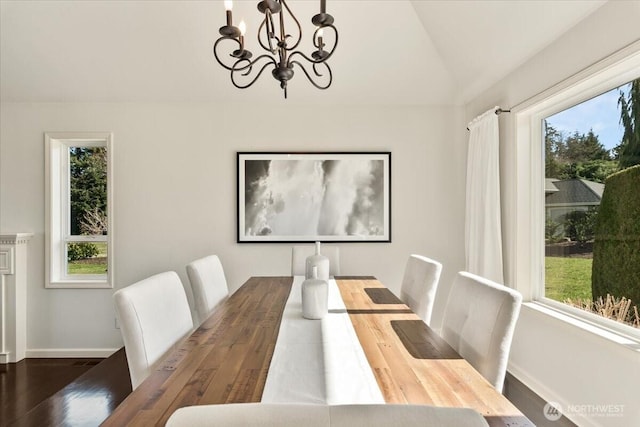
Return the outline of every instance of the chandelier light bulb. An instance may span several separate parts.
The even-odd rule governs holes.
[[[241,20],[238,26],[241,35],[244,36],[246,32],[246,24],[244,20]]]
[[[224,3],[225,10],[230,11],[232,10],[233,6],[232,0],[225,0]]]

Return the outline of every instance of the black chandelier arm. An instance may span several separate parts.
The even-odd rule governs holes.
[[[327,68],[329,80],[327,84],[323,86],[315,82],[312,77],[303,65],[303,64],[297,61],[290,61],[291,65],[298,65],[302,70],[311,84],[317,88],[322,90],[326,89],[331,85],[332,81],[332,73],[331,69],[327,63],[323,62],[322,65]],[[317,62],[312,65],[314,73],[318,77],[323,77],[324,75],[318,72],[317,67]]]
[[[219,57],[217,52],[217,48],[220,43],[225,40],[229,40],[237,43],[240,50],[242,48],[241,44],[239,40],[233,37],[229,36],[221,36],[214,44],[213,49],[213,53],[215,58],[219,64],[228,70],[233,71],[236,63],[237,65],[237,58],[235,58],[236,61],[233,66],[225,64]]]
[[[338,33],[336,28],[332,25],[329,25],[321,28],[332,28],[335,34],[335,42],[331,50],[327,52],[323,51],[324,54],[322,58],[318,59],[314,59],[309,57],[302,52],[298,51],[293,52],[289,55],[288,64],[295,62],[291,59],[296,55],[302,56],[305,60],[311,63],[316,64],[324,63],[332,56],[336,49],[338,44]]]
[[[268,8],[265,12],[265,17],[262,22],[258,30],[258,34],[257,38],[260,45],[263,49],[272,53],[272,54],[276,54],[277,50],[273,48],[272,39],[279,41],[275,34],[274,35],[275,28],[271,11]],[[265,28],[266,37],[267,37],[268,46],[264,44],[261,38],[261,34],[263,33],[263,28]]]
[[[329,29],[329,28],[333,31],[335,39],[334,44],[331,50],[332,54],[338,43],[338,31],[334,25],[326,25],[321,27],[316,27],[312,37],[314,47],[319,49],[322,47],[323,49],[325,45],[323,42],[324,35],[318,35],[321,31],[324,32],[324,29]]]
[[[291,51],[297,48],[300,43],[302,39],[302,28],[300,23],[296,17],[288,6],[285,0],[281,0],[281,3],[287,11],[295,23],[298,29],[298,35],[297,40],[293,46],[285,48],[287,51]],[[284,28],[284,15],[281,11],[280,23],[283,30]],[[288,34],[284,37],[293,37]]]
[[[236,62],[231,70],[231,80],[233,84],[236,88],[244,89],[249,87],[253,85],[263,72],[269,65],[277,66],[275,59],[270,56],[265,54],[258,57],[255,60],[251,61],[247,59],[241,59]],[[269,59],[260,69],[250,82],[244,85],[237,83],[235,77],[236,73],[246,70],[247,72],[241,73],[240,72],[241,76],[248,76],[251,72],[253,70],[253,66],[263,58]],[[238,64],[248,62],[248,64],[241,67],[236,67]]]

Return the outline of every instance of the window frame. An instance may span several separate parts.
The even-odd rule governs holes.
[[[640,42],[636,42],[512,109],[512,118],[514,125],[514,137],[516,145],[516,192],[515,243],[517,256],[513,262],[516,286],[531,303],[539,307],[550,309],[554,311],[608,332],[640,342],[640,330],[563,303],[544,297],[545,278],[544,229],[546,215],[544,202],[545,182],[543,123],[544,119],[640,77]]]
[[[45,288],[113,288],[114,269],[113,254],[114,235],[113,220],[113,175],[112,171],[113,157],[113,134],[109,132],[45,132],[45,206],[46,211],[45,238]],[[107,181],[107,236],[72,236],[70,230],[70,178],[69,174],[70,158],[69,147],[105,147],[107,151],[107,163],[106,167]],[[76,242],[107,242],[107,272],[103,274],[68,274],[67,245]]]

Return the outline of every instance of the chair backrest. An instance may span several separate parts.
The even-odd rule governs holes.
[[[444,312],[441,335],[459,354],[473,365],[498,391],[502,392],[505,374],[514,330],[520,311],[522,296],[519,292],[489,280],[467,272],[459,272],[452,286]]]
[[[155,363],[160,362],[167,353],[186,335],[192,331],[193,325],[191,314],[185,291],[179,277],[175,272],[171,271],[155,275],[119,290],[113,295],[116,312],[125,348],[133,390],[149,375]]]
[[[239,427],[259,425],[263,427],[296,427],[300,426],[311,427],[356,427],[360,426],[373,427],[385,427],[395,425],[407,427],[437,426],[442,427],[488,427],[486,420],[475,410],[468,408],[459,408],[437,407],[425,405],[385,404],[336,405],[306,404],[234,403],[236,404],[200,405],[179,408],[168,419],[165,427],[197,427],[214,426]]]
[[[442,264],[436,261],[426,257],[418,255],[410,255],[405,268],[401,289],[400,299],[406,303],[426,324],[430,324],[436,292],[442,270]]]
[[[292,255],[291,272],[292,276],[299,275],[305,275],[306,267],[306,258],[315,253],[315,245],[298,245],[292,247]],[[329,259],[330,276],[335,276],[340,275],[340,271],[339,246],[330,246],[322,245],[320,253]]]
[[[194,302],[194,306],[198,319],[195,323],[199,325],[207,319],[211,313],[228,295],[229,291],[222,265],[219,259],[216,255],[211,255],[191,262],[187,265],[186,269],[191,286]]]

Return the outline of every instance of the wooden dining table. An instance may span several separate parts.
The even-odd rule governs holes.
[[[284,310],[293,282],[293,277],[252,277],[227,299],[201,326],[177,345],[140,386],[133,391],[104,422],[102,426],[163,426],[174,411],[181,407],[195,405],[252,402],[261,402]],[[335,279],[352,325],[386,404],[423,404],[445,407],[471,407],[484,416],[490,426],[534,426],[529,420],[441,338],[376,278],[365,276],[337,276]]]

